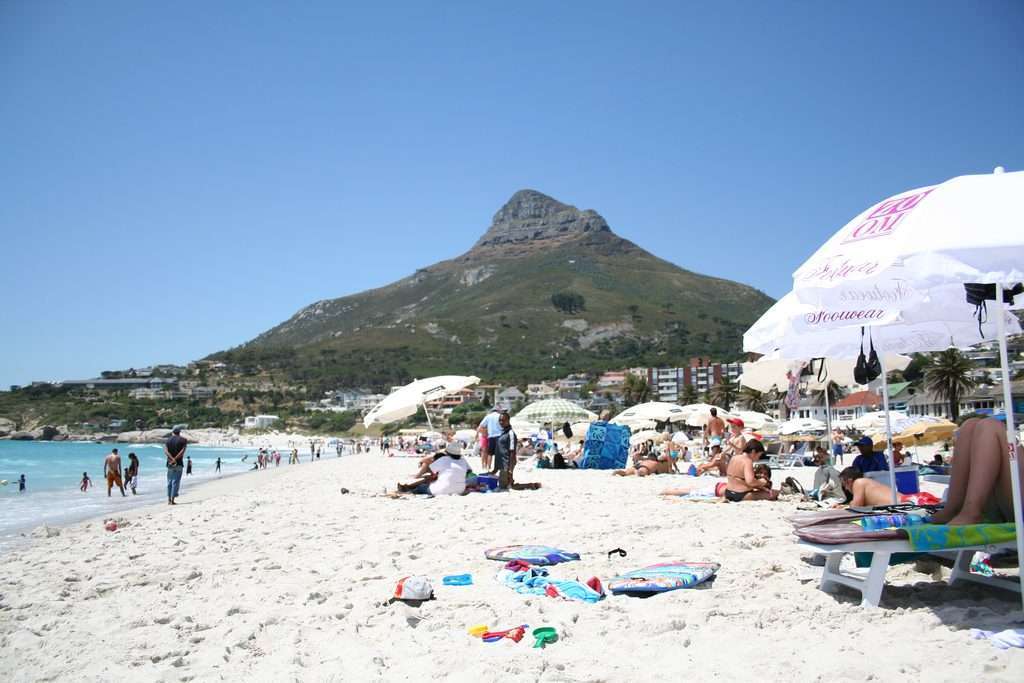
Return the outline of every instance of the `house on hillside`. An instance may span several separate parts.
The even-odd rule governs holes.
[[[245,417],[244,424],[244,429],[263,429],[268,428],[280,419],[277,415],[257,415],[255,416],[249,416]]]
[[[882,404],[882,398],[875,392],[867,390],[852,393],[835,402],[832,408],[833,421],[840,423],[852,421],[867,413],[879,410]]]
[[[526,396],[518,388],[513,386],[503,390],[497,393],[493,406],[500,410],[512,410],[515,405],[520,402],[525,402]]]
[[[555,388],[545,383],[529,384],[527,387],[526,396],[529,401],[535,401],[556,398],[558,393]]]

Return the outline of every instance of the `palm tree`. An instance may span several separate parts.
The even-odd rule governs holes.
[[[647,380],[631,373],[627,373],[623,386],[623,401],[626,406],[632,406],[637,404],[646,402],[650,395],[650,387]]]
[[[738,389],[736,384],[727,378],[723,378],[722,381],[712,386],[709,392],[709,399],[712,404],[722,408],[727,411],[736,400],[738,395]]]
[[[767,412],[768,406],[768,398],[765,394],[750,387],[743,386],[740,390],[738,400],[742,404],[749,410],[763,413]]]
[[[927,390],[949,403],[950,416],[954,422],[959,418],[959,404],[961,396],[971,391],[977,384],[970,374],[974,364],[958,350],[954,348],[950,348],[934,355],[931,362],[926,368],[924,377]]]
[[[678,401],[683,405],[690,405],[698,402],[698,393],[695,387],[691,384],[685,384]]]
[[[824,402],[825,395],[825,391],[828,390],[828,401],[830,406],[834,406],[837,401],[845,396],[847,392],[844,388],[833,381],[827,381],[825,389],[820,389],[814,392],[815,398]]]

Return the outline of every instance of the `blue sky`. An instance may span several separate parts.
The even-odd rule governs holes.
[[[382,285],[469,248],[511,193],[526,186],[602,214],[617,233],[686,268],[740,280],[779,297],[789,289],[792,270],[844,222],[878,198],[961,174],[1024,168],[1024,4],[1016,1],[955,2],[545,3],[434,3],[242,2],[9,2],[0,3],[0,238],[3,244],[0,385],[96,375],[100,370],[193,359],[241,343],[314,301]]]

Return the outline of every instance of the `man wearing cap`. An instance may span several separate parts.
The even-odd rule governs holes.
[[[746,444],[747,440],[742,431],[745,425],[741,419],[736,417],[731,417],[726,420],[729,425],[730,434],[727,441],[727,454],[729,458],[742,452]]]
[[[875,451],[872,439],[868,436],[862,436],[855,444],[860,453],[853,461],[852,467],[864,473],[879,471],[888,471],[889,467],[884,453]]]
[[[179,493],[180,483],[184,467],[183,463],[187,446],[187,440],[180,435],[180,427],[175,427],[172,431],[172,435],[167,441],[164,448],[167,470],[167,492],[169,505],[176,505],[175,500]]]

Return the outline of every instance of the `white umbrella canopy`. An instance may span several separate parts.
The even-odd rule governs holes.
[[[693,442],[691,440],[684,432],[679,431],[673,434],[671,439],[673,443],[681,445],[687,445]]]
[[[788,388],[791,374],[798,376],[803,362],[779,357],[781,352],[775,351],[772,355],[764,357],[755,362],[743,363],[743,373],[739,378],[740,384],[762,392],[773,390],[785,392]],[[816,360],[811,368],[812,374],[804,378],[808,390],[820,391],[829,380],[844,388],[857,385],[854,375],[856,360],[852,358],[826,358]],[[908,356],[885,352],[884,362],[887,370],[904,370],[913,359]],[[821,364],[825,365],[823,372],[819,372]],[[819,375],[823,377],[822,381],[818,380]]]
[[[648,402],[627,408],[610,421],[616,424],[630,424],[635,421],[645,421],[652,420],[658,422],[683,422],[686,418],[686,412],[683,407],[676,404],[664,402]]]
[[[876,411],[867,413],[855,419],[852,424],[854,428],[866,433],[871,433],[881,430],[885,430],[885,425],[886,415],[885,411]],[[907,426],[917,421],[917,418],[911,418],[903,412],[890,410],[888,414],[892,432],[897,433]]]
[[[791,420],[781,423],[778,427],[778,434],[783,435],[822,433],[826,431],[827,427],[823,421],[811,418],[800,418]]]
[[[630,436],[630,445],[637,445],[649,440],[658,443],[663,440],[663,433],[652,430],[644,430]]]
[[[942,183],[899,193],[869,207],[837,232],[794,272],[794,291],[801,301],[813,305],[828,317],[842,313],[847,325],[887,323],[931,296],[929,289],[968,282],[1013,284],[1024,279],[1024,172],[990,174],[959,176]]]
[[[541,429],[541,425],[537,423],[517,417],[512,417],[510,420],[510,425],[515,433],[520,438],[532,436],[539,433]]]
[[[710,411],[713,407],[716,410],[718,417],[724,420],[734,415],[716,406],[701,403],[691,404],[682,407],[686,414],[686,425],[694,427],[702,426],[706,425],[711,415]]]
[[[922,306],[918,312],[905,314],[892,323],[871,327],[869,334],[862,338],[857,324],[837,328],[835,323],[826,321],[814,306],[800,302],[795,293],[789,293],[776,302],[744,335],[744,351],[766,354],[771,359],[806,359],[825,356],[829,363],[857,358],[862,347],[867,354],[871,342],[882,357],[888,370],[890,361],[898,361],[890,355],[943,350],[951,346],[967,347],[996,337],[995,310],[980,327],[972,308],[954,288],[945,288],[945,296],[957,298],[944,304],[936,300]],[[1021,327],[1015,316],[1007,311],[1003,315],[1008,334],[1020,333]]]
[[[770,431],[778,428],[778,422],[771,416],[760,412],[744,410],[734,411],[734,415],[743,421],[745,427],[757,431]]]
[[[406,418],[415,414],[420,406],[431,401],[462,390],[480,382],[479,378],[474,376],[436,376],[415,381],[392,392],[365,415],[363,424],[367,428],[376,423],[390,423]]]
[[[454,440],[463,442],[470,446],[477,441],[477,431],[473,429],[460,429],[455,432],[453,436]]]
[[[570,424],[571,437],[566,437],[564,433],[560,428],[554,429],[555,441],[570,442],[584,440],[591,423],[590,421],[580,421]]]
[[[569,401],[562,399],[546,399],[536,401],[524,407],[515,417],[523,421],[542,424],[548,422],[552,423],[552,426],[560,425],[565,422],[575,422],[585,420],[597,420],[597,415]]]

